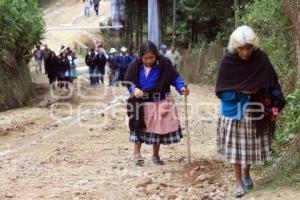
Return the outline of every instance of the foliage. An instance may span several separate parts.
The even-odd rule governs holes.
[[[0,38],[1,41],[0,46],[0,111],[14,107],[24,105],[30,99],[31,91],[31,80],[29,71],[27,64],[32,56],[31,51],[34,46],[39,44],[44,32],[44,22],[42,18],[42,14],[39,8],[36,0],[0,0],[0,29],[1,27]]]
[[[214,1],[208,0],[176,0],[176,45],[182,47],[186,47],[191,43],[193,47],[200,46],[203,42],[207,43],[214,41],[219,32],[231,32],[234,27],[234,16],[233,1],[223,0]],[[160,7],[159,16],[160,14],[160,20],[161,42],[167,44],[172,44],[173,20],[173,0],[158,0]],[[126,0],[125,3],[126,12],[125,23],[127,30],[136,30],[132,33],[127,34],[135,35],[130,38],[137,37],[138,31],[140,31],[138,27],[139,23],[138,17],[132,17],[133,14],[143,13],[139,16],[144,16],[147,11],[147,1],[143,0]],[[238,0],[242,5],[247,2],[251,2],[254,0]],[[142,17],[142,24],[147,24],[147,17]],[[142,6],[139,6],[139,1]]]
[[[178,8],[177,13],[177,25],[176,30],[178,37],[177,43],[184,45],[191,42],[193,44],[197,43],[201,43],[204,41],[209,42],[213,41],[218,33],[223,30],[222,28],[228,18],[234,18],[234,10],[232,9],[233,1],[214,1],[204,0],[200,1],[192,0],[180,0],[177,4]],[[187,7],[196,9],[191,10],[187,9]]]
[[[295,78],[293,58],[294,45],[293,42],[293,33],[291,25],[289,23],[287,14],[283,8],[281,0],[258,0],[253,3],[245,4],[245,13],[242,18],[242,23],[251,26],[255,31],[258,35],[260,39],[260,48],[266,52],[267,52],[278,74],[281,81],[286,92],[291,92],[295,83]]]
[[[296,88],[294,92],[288,95],[287,96],[288,105],[287,106],[284,111],[282,116],[280,119],[279,123],[279,127],[276,133],[276,141],[277,146],[286,146],[290,141],[294,139],[297,134],[300,134],[300,103],[299,105],[300,99],[300,81],[296,84]]]
[[[44,33],[44,22],[39,8],[36,0],[2,0],[0,3],[1,12],[0,13],[0,25],[1,29],[0,36],[1,43],[0,44],[0,59],[5,62],[9,63],[8,57],[13,56],[18,58],[23,57],[28,55],[33,46],[38,44],[42,38],[42,34]]]

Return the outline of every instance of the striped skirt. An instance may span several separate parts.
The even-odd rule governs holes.
[[[143,143],[151,145],[152,144],[157,144],[155,145],[161,144],[166,145],[175,143],[179,143],[180,141],[183,137],[181,129],[179,128],[177,131],[162,135],[163,134],[158,134],[146,132],[144,132],[138,137],[136,133],[135,132],[131,132],[129,137],[129,141],[136,144],[139,143]]]
[[[218,122],[217,137],[217,144],[218,152],[222,155],[226,162],[233,164],[240,164],[247,165],[258,164],[262,164],[267,161],[271,153],[271,144],[274,134],[274,128],[271,123],[266,121],[263,129],[258,129],[258,124],[263,121],[255,121],[249,112],[250,111],[246,111],[245,116],[240,120],[235,120],[225,117],[220,117]]]

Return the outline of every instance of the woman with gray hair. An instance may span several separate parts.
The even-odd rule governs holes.
[[[247,26],[240,26],[231,34],[228,48],[229,52],[224,57],[220,65],[216,88],[216,94],[221,101],[220,108],[220,116],[218,124],[217,137],[217,143],[218,151],[224,158],[227,163],[233,164],[236,181],[236,188],[233,194],[237,197],[241,197],[246,194],[246,190],[253,188],[253,182],[250,175],[250,166],[254,164],[261,164],[268,160],[271,152],[271,142],[275,129],[275,120],[278,114],[284,106],[285,102],[279,82],[275,71],[267,55],[259,49],[259,40],[253,29]]]

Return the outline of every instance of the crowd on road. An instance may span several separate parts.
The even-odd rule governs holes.
[[[118,86],[120,81],[124,81],[125,75],[130,63],[138,57],[137,51],[133,49],[129,50],[124,46],[119,49],[112,47],[106,51],[101,42],[95,46],[97,47],[89,49],[89,50],[85,57],[85,63],[89,69],[89,78],[91,87],[99,84],[104,85],[104,78],[106,74],[108,77],[108,84],[111,86]],[[37,46],[33,53],[35,66],[35,72],[38,74],[45,73],[48,77],[50,85],[58,81],[57,86],[60,88],[68,88],[77,77],[76,67],[80,67],[80,62],[74,50],[69,47],[62,45],[59,51],[58,57],[55,52],[50,49],[45,44],[43,49],[39,46]],[[174,68],[179,67],[181,62],[181,56],[173,45],[169,50],[166,45],[162,44],[160,47],[159,53],[170,60]],[[44,70],[43,67],[43,62],[44,64]]]
[[[62,45],[59,51],[58,57],[55,52],[50,49],[45,44],[43,49],[41,49],[41,46],[37,46],[33,53],[35,66],[35,73],[40,74],[44,72],[48,77],[50,86],[54,88],[57,86],[60,88],[65,88],[69,89],[69,85],[73,83],[73,80],[77,78],[76,67],[80,66],[79,60],[77,57],[75,52],[68,47]],[[57,85],[54,84],[57,80]],[[43,68],[43,62],[44,64],[44,71]]]
[[[106,73],[105,70],[105,63],[108,62],[109,76],[109,85],[114,85],[112,86],[118,85],[119,81],[124,81],[125,75],[130,63],[134,60],[139,57],[137,52],[133,49],[128,52],[128,48],[124,47],[124,46],[120,48],[119,53],[115,47],[109,48],[108,55],[101,44],[96,49],[96,50],[92,48],[86,56],[85,61],[89,67],[90,75],[90,81],[91,85],[99,84],[98,77],[99,76],[101,77],[101,81],[103,84],[103,78]],[[172,63],[173,67],[180,66],[181,60],[181,56],[173,45],[169,51],[166,45],[162,44],[161,46],[160,53],[163,56],[167,57]]]

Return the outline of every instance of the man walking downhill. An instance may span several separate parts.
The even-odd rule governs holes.
[[[48,47],[46,43],[44,46],[44,51],[43,49],[42,54],[44,62],[45,70],[45,74],[49,73],[48,72],[46,68],[46,60],[49,58],[51,51]]]
[[[90,81],[90,85],[95,85],[96,83],[96,68],[95,63],[94,61],[96,57],[95,50],[92,48],[88,54],[86,55],[85,62],[89,67]]]
[[[101,82],[102,84],[103,85],[104,85],[104,81],[105,69],[106,61],[107,61],[104,50],[102,49],[98,49],[96,55],[96,57],[94,61],[96,69],[97,69],[96,84],[99,84],[99,78]]]
[[[100,0],[93,0],[94,8],[95,11],[97,16],[98,16],[98,13]]]
[[[116,67],[115,66],[115,62],[116,54],[117,52],[115,48],[111,48],[109,52],[108,62],[109,70],[109,84],[111,87],[113,80],[113,79],[115,72]]]
[[[181,61],[181,57],[179,53],[176,49],[174,45],[173,47],[172,45],[171,50],[167,51],[165,55],[165,57],[169,58],[171,60],[173,67],[178,68],[180,65]]]
[[[40,47],[41,46],[37,46],[35,51],[34,52],[35,65],[35,69],[36,73],[40,74],[41,72],[42,74],[42,67],[43,53]]]
[[[124,79],[127,69],[129,65],[133,59],[132,57],[127,54],[127,48],[125,47],[123,47],[120,49],[121,53],[116,57],[115,62],[116,69],[115,72],[115,76],[113,81],[113,85],[114,85],[119,81],[124,81]]]
[[[84,15],[87,17],[91,16],[90,15],[90,9],[91,5],[89,0],[83,0],[84,4]]]

